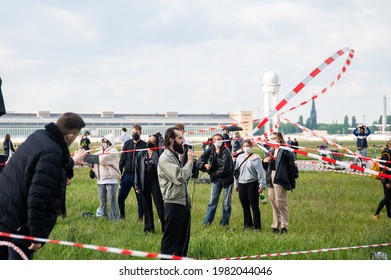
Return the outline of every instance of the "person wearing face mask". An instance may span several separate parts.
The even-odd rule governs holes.
[[[120,214],[121,219],[125,219],[125,201],[129,194],[131,188],[134,188],[135,168],[135,163],[137,155],[139,152],[138,150],[147,148],[147,143],[141,139],[141,126],[137,124],[134,124],[131,130],[131,139],[125,142],[124,146],[122,147],[122,151],[121,158],[119,162],[119,169],[122,175],[121,179],[120,188],[118,194],[118,203]],[[137,222],[142,223],[144,214],[143,204],[143,200],[141,194],[135,191],[137,202],[137,211],[138,217]]]
[[[289,220],[288,217],[288,200],[287,191],[295,188],[296,182],[295,180],[298,178],[297,168],[295,165],[295,161],[293,153],[278,146],[270,150],[270,154],[264,160],[264,166],[267,170],[266,183],[268,187],[268,192],[273,212],[272,232],[284,234],[288,233]],[[271,143],[281,144],[285,144],[285,143],[282,133],[278,132],[272,132],[270,136]]]
[[[118,202],[120,213],[120,218],[125,219],[125,201],[129,193],[131,188],[135,186],[134,182],[135,178],[135,160],[139,152],[138,150],[147,148],[147,143],[141,139],[141,134],[142,130],[141,126],[136,124],[132,127],[131,131],[131,135],[132,139],[126,141],[122,149],[123,152],[120,159],[119,166],[120,171],[122,175],[120,184],[120,188],[118,196]],[[138,219],[137,221],[141,223],[143,220],[143,205],[142,198],[141,194],[135,191],[136,196],[137,200],[138,210]]]
[[[101,148],[98,154],[98,164],[94,164],[92,168],[95,174],[97,180],[98,192],[100,200],[100,205],[98,209],[100,215],[113,221],[119,220],[120,216],[117,201],[117,196],[118,182],[121,177],[121,174],[119,170],[119,156],[118,151],[115,146],[115,139],[113,134],[108,134],[102,138],[101,143]],[[108,216],[107,205],[107,196],[109,199],[110,207],[110,211]]]
[[[233,178],[233,162],[230,151],[224,144],[222,134],[215,134],[213,137],[214,145],[203,153],[197,163],[197,168],[200,170],[209,174],[212,183],[211,196],[202,224],[208,226],[213,222],[217,208],[218,202],[222,189],[223,191],[222,217],[219,224],[223,226],[228,226],[229,224],[231,214],[232,192],[234,179]]]
[[[41,238],[48,238],[55,225],[57,217],[65,196],[68,172],[76,164],[82,164],[87,153],[84,149],[75,152],[72,159],[68,148],[79,135],[81,130],[85,125],[83,119],[77,114],[69,112],[61,115],[55,123],[50,123],[43,129],[37,130],[26,139],[16,151],[0,174],[0,231],[4,232]],[[10,241],[20,248],[28,258],[32,259],[35,251],[41,248],[44,243],[29,240],[9,239],[0,236],[1,240]],[[0,259],[21,259],[20,255],[11,248],[0,246]]]
[[[259,207],[259,194],[263,193],[266,187],[265,178],[265,172],[263,168],[262,161],[260,156],[252,152],[253,144],[251,140],[247,139],[243,141],[243,147],[244,153],[239,155],[236,161],[235,171],[235,182],[234,184],[236,189],[239,193],[239,198],[243,209],[244,219],[244,228],[252,228],[257,230],[261,229],[261,215]],[[253,214],[253,218],[251,214],[250,206]]]
[[[160,188],[163,196],[164,204],[164,231],[161,243],[161,253],[166,254],[180,256],[187,256],[188,247],[190,238],[191,214],[191,206],[187,183],[192,174],[194,152],[190,149],[187,153],[188,161],[183,167],[177,154],[184,154],[183,143],[183,135],[180,129],[173,127],[166,129],[163,145],[165,149],[159,159],[158,168],[158,176]]]
[[[144,232],[147,233],[151,232],[151,233],[155,232],[154,219],[152,200],[153,199],[161,225],[162,231],[164,233],[164,205],[162,195],[159,184],[157,170],[160,154],[161,156],[162,151],[159,147],[159,138],[156,134],[149,136],[149,141],[147,146],[149,149],[139,153],[136,159],[135,168],[135,186],[136,192],[141,193],[143,199],[144,219]]]

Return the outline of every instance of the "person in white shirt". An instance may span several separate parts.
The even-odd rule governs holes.
[[[123,127],[125,128],[122,128],[122,131],[125,133],[121,135],[120,139],[119,139],[121,143],[121,147],[123,147],[123,146],[126,141],[131,139],[131,138],[128,132],[127,133],[127,128]]]

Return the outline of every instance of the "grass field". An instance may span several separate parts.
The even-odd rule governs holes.
[[[193,201],[191,236],[188,257],[205,260],[241,256],[250,256],[269,253],[290,252],[350,246],[387,243],[391,242],[389,231],[391,222],[383,210],[380,220],[375,221],[371,217],[383,195],[383,191],[380,182],[368,177],[335,173],[301,172],[295,192],[289,192],[289,205],[290,223],[288,235],[275,235],[271,233],[272,213],[270,203],[260,206],[262,218],[262,227],[261,231],[243,230],[243,214],[237,192],[233,192],[233,206],[229,229],[218,226],[221,215],[221,201],[213,224],[205,229],[201,224],[208,203],[210,192],[210,184],[190,184],[189,188]],[[144,235],[143,224],[137,224],[137,208],[135,195],[132,190],[126,202],[127,219],[115,222],[93,217],[84,219],[80,214],[86,212],[95,212],[99,204],[96,182],[88,177],[88,168],[75,168],[75,177],[67,192],[67,205],[68,217],[59,219],[49,238],[82,243],[150,252],[159,252],[162,234],[159,230],[154,234]],[[59,245],[47,244],[35,255],[35,259],[60,260],[123,260],[138,258]],[[358,249],[276,257],[270,259],[301,260],[316,260],[320,259],[335,260],[363,260],[370,259],[370,252],[384,251],[391,257],[391,247],[383,248]],[[155,227],[159,229],[157,216],[155,214]],[[304,146],[309,143],[299,143]]]

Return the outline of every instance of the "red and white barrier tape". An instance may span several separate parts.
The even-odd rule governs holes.
[[[354,51],[350,47],[346,47],[338,51],[328,58],[316,68],[302,81],[281,101],[277,105],[256,127],[249,135],[253,135],[262,127],[290,101],[294,97],[314,78],[325,68],[345,53],[348,52],[349,59],[346,62],[346,67],[345,64],[342,68],[342,74],[346,71],[348,66],[350,66],[351,61],[354,56]],[[337,74],[337,80],[341,79],[341,74]],[[334,85],[334,81],[329,85]]]
[[[304,169],[315,170],[325,172],[331,172],[348,174],[364,176],[370,176],[370,174],[368,174],[360,172],[355,172],[344,170],[339,170],[326,167],[322,168],[317,166],[313,166],[304,164],[297,164],[298,168],[299,166],[299,171],[300,169]]]
[[[391,175],[386,174],[382,172],[378,172],[367,168],[357,166],[353,164],[351,164],[337,160],[318,155],[292,148],[284,146],[280,144],[272,143],[270,143],[266,141],[261,141],[259,142],[263,142],[272,147],[275,147],[283,149],[299,154],[309,157],[324,161],[328,163],[342,165],[348,168],[359,171],[364,173],[371,174],[382,177],[391,179]]]
[[[311,130],[306,127],[299,124],[291,121],[285,118],[282,118],[283,122],[292,124],[293,125],[296,127],[300,128],[302,130],[307,132],[329,144],[330,144],[339,149],[341,149],[348,153],[358,156],[356,153],[334,142],[325,138],[324,136],[318,134]]]
[[[339,80],[346,71],[347,67],[349,66],[354,55],[354,52],[353,54],[348,56],[342,68],[340,73],[337,75],[336,80]],[[318,93],[316,93],[308,100],[303,102],[291,108],[286,111],[279,114],[280,115],[282,115],[297,108],[307,104],[318,97],[319,97]],[[328,89],[327,86],[320,91],[321,95],[322,94],[326,93]],[[333,87],[335,83],[335,81],[332,81],[329,86],[329,88]]]
[[[53,240],[41,238],[36,238],[29,236],[25,236],[0,232],[0,236],[34,241],[41,242],[64,245],[100,251],[104,252],[108,252],[139,257],[154,258],[168,259],[175,260],[195,260],[190,258],[185,257],[154,253],[149,253],[145,252],[122,249],[92,245],[70,242],[57,240]],[[228,258],[221,258],[217,260],[236,260],[256,258],[274,257],[315,253],[355,249],[371,248],[391,246],[391,243],[384,243],[382,244],[363,245],[346,247],[329,248],[325,248],[321,249],[292,252],[274,253],[262,254],[251,256],[244,256]],[[28,260],[27,256],[21,251],[18,247],[11,243],[6,241],[0,241],[0,245],[8,246],[13,248],[19,252],[23,259]]]
[[[338,153],[338,155],[348,157],[354,158],[358,158],[365,161],[391,163],[391,161],[387,161],[379,159],[373,159],[369,157],[366,157],[359,155],[356,153],[328,139],[301,125],[297,123],[291,121],[285,118],[283,118],[284,123],[289,123],[307,132],[320,139],[329,144],[330,144],[339,149],[341,149],[348,153],[349,154],[344,154]],[[391,170],[389,167],[382,165],[379,166],[383,169]],[[334,153],[336,152],[326,151],[323,150],[322,153]]]
[[[275,126],[271,126],[269,131],[264,132],[261,137],[264,137],[262,138],[267,139],[274,131],[278,132],[278,129],[281,123],[279,117],[278,120],[274,125]]]
[[[123,255],[127,255],[136,257],[153,258],[165,259],[178,260],[193,260],[190,258],[185,257],[163,254],[155,253],[138,251],[132,250],[101,246],[93,245],[64,241],[33,237],[7,233],[3,232],[0,232],[0,236],[11,238],[26,240],[34,241],[39,242],[57,244],[62,245],[82,248],[99,251],[106,252],[114,253]]]
[[[23,260],[29,260],[28,258],[25,254],[19,247],[14,244],[10,242],[4,241],[0,241],[0,246],[6,246],[11,248],[18,253]]]
[[[250,256],[244,256],[228,258],[217,259],[220,260],[234,260],[251,259],[258,258],[275,257],[286,256],[295,255],[299,255],[313,253],[318,253],[336,251],[347,250],[356,249],[373,248],[391,246],[391,243],[384,243],[382,244],[363,245],[357,246],[344,247],[330,248],[318,249],[293,252],[271,253],[273,254],[262,254]]]

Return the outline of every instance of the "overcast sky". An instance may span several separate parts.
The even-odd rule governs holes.
[[[391,93],[391,0],[296,1],[182,0],[82,1],[0,0],[0,75],[3,81],[3,92],[7,110],[23,113],[44,110],[59,113],[67,111],[82,113],[96,113],[102,111],[113,111],[117,113],[162,113],[175,110],[180,113],[226,113],[230,111],[252,110],[255,118],[263,115],[262,76],[270,70],[278,74],[281,84],[279,99],[283,98],[318,65],[341,48],[350,47],[355,50],[355,56],[345,75],[333,88],[316,100],[318,122],[343,121],[345,115],[356,116],[358,122],[372,123],[382,114],[382,96],[386,95],[390,105]],[[344,55],[328,67],[285,107],[287,109],[307,99],[335,79],[347,57]],[[297,121],[300,114],[308,119],[311,107],[307,105],[286,114],[287,118]]]

